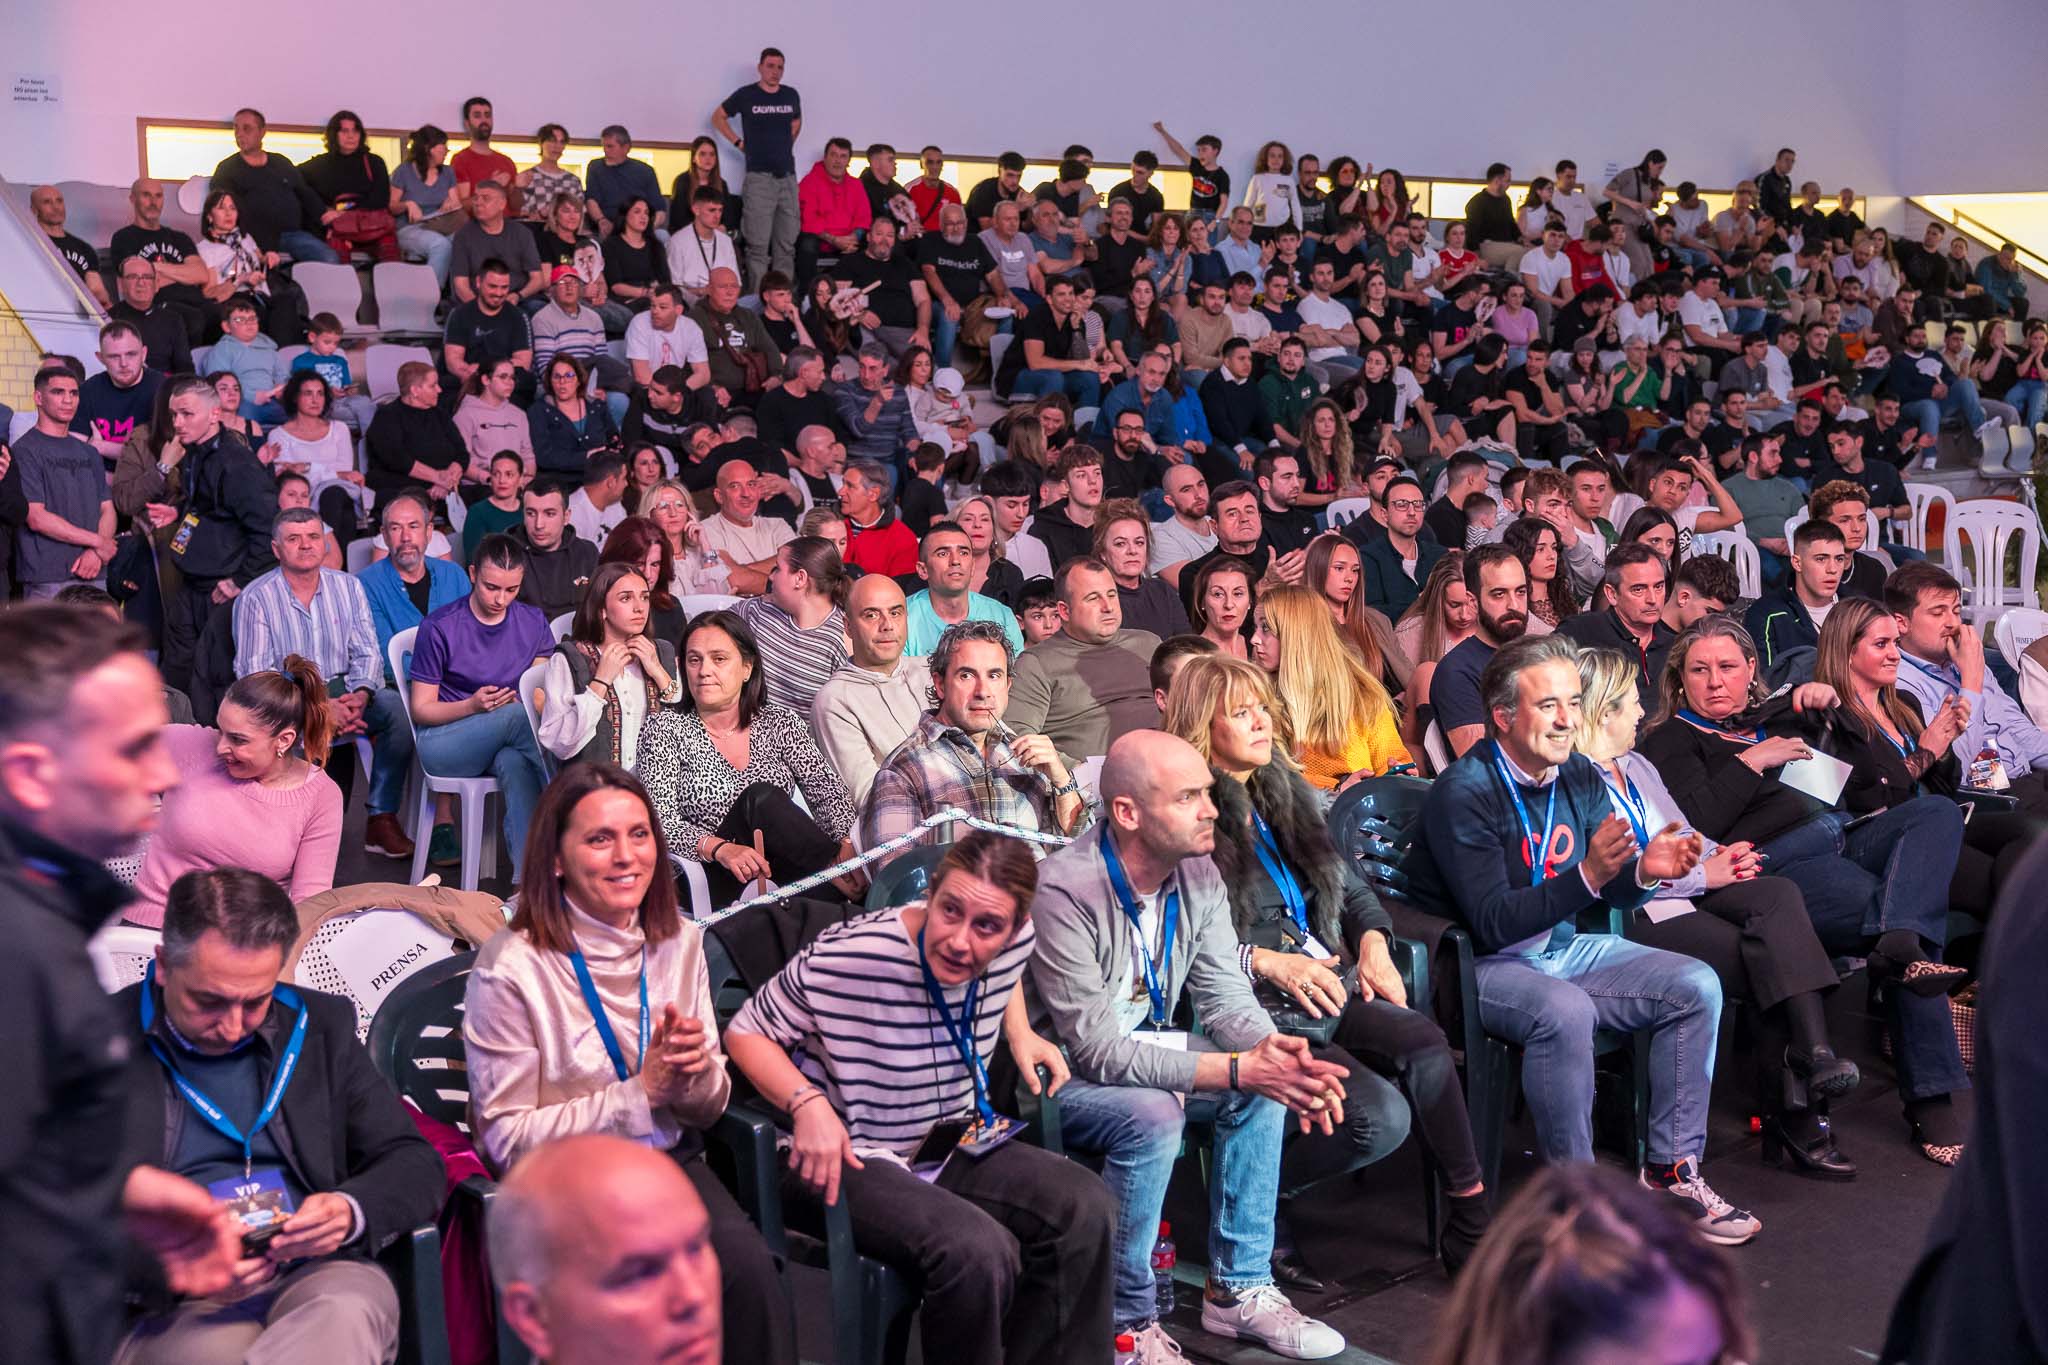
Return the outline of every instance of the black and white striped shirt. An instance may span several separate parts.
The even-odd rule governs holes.
[[[924,986],[916,944],[905,930],[900,907],[866,914],[823,932],[745,1004],[727,1030],[767,1037],[792,1052],[801,1072],[824,1090],[846,1124],[856,1149],[909,1157],[935,1122],[974,1114],[973,1082]],[[995,1050],[1009,998],[1032,954],[1036,936],[1028,920],[984,972],[973,1024],[977,1048],[985,1061]],[[943,990],[956,1019],[968,987]]]

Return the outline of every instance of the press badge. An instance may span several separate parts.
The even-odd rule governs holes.
[[[256,1167],[246,1177],[232,1177],[211,1182],[208,1187],[214,1197],[229,1208],[238,1221],[245,1239],[257,1242],[267,1241],[295,1211],[292,1197],[284,1182],[281,1169],[273,1167]]]
[[[170,552],[181,557],[187,552],[191,539],[199,524],[201,518],[195,513],[188,513],[181,521],[168,547]]]

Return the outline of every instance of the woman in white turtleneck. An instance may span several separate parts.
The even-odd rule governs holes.
[[[464,1023],[473,1137],[486,1162],[500,1174],[533,1148],[570,1136],[602,1132],[676,1153],[709,1212],[712,1241],[724,1274],[724,1319],[727,1348],[779,1365],[796,1361],[793,1326],[773,1258],[742,1210],[701,1159],[701,1133],[724,1113],[731,1087],[715,1020],[700,931],[682,918],[661,827],[638,779],[614,764],[590,761],[573,764],[546,789],[529,825],[518,910],[511,924],[480,948],[468,981]]]

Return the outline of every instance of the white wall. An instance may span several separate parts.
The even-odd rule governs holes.
[[[1764,166],[1781,141],[1800,148],[1802,174],[1868,191],[2002,189],[2022,170],[2038,182],[2043,165],[2041,122],[2016,119],[2026,92],[2011,80],[2003,127],[2029,140],[2030,154],[1961,157],[1919,129],[1920,110],[1938,112],[1947,130],[1965,125],[1972,98],[1901,100],[1900,14],[1919,63],[1929,50],[1960,78],[1970,48],[1951,16],[1977,9],[2041,42],[2048,29],[2041,0],[1717,0],[1705,9],[1587,0],[1561,10],[1516,0],[1461,0],[1456,6],[1364,0],[1104,4],[1097,0],[1047,0],[1025,8],[1025,31],[995,24],[996,7],[928,0],[891,3],[677,4],[672,0],[614,0],[584,8],[526,0],[360,0],[345,6],[262,5],[250,11],[250,38],[223,40],[215,17],[126,0],[0,0],[1,73],[55,74],[61,102],[54,110],[0,110],[0,173],[13,180],[69,178],[121,183],[136,174],[135,117],[226,118],[237,104],[253,103],[279,122],[318,122],[344,104],[376,126],[456,125],[463,96],[488,93],[502,129],[526,132],[551,119],[584,136],[617,119],[646,137],[682,139],[704,128],[713,104],[750,76],[754,54],[765,42],[784,47],[807,109],[801,168],[828,134],[986,154],[1013,147],[1041,157],[1081,140],[1107,162],[1152,145],[1151,120],[1161,118],[1185,141],[1216,131],[1239,180],[1258,142],[1275,136],[1327,158],[1342,153],[1432,176],[1477,176],[1496,157],[1529,174],[1569,154],[1591,179],[1607,161],[1630,165],[1653,143],[1670,153],[1672,178],[1723,186]]]
[[[2048,121],[2041,118],[2039,94],[2042,74],[2048,71],[2048,5],[2042,0],[1909,0],[1901,7],[1901,48],[1911,55],[1904,74],[1905,88],[1897,105],[1896,163],[1899,182],[1917,192],[1953,193],[2048,190]]]

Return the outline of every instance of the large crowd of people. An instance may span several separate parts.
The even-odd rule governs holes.
[[[1345,1341],[1288,1297],[1329,1288],[1292,1235],[1291,1205],[1415,1137],[1448,1199],[1435,1253],[1461,1283],[1440,1359],[1490,1363],[1518,1332],[1651,1331],[1650,1300],[1684,1301],[1700,1359],[1740,1358],[1749,1338],[1724,1261],[1766,1224],[1710,1185],[1707,1118],[1725,1010],[1748,1015],[1765,1160],[1823,1180],[1855,1177],[1828,1113],[1863,1077],[1830,1036],[1823,1001],[1856,957],[1879,995],[1912,1149],[1943,1167],[1966,1157],[1953,915],[1990,923],[2048,817],[2048,706],[2021,682],[2048,654],[2001,660],[1963,613],[1964,584],[1906,544],[1904,474],[1931,463],[1949,422],[1993,478],[2027,473],[2048,406],[2048,341],[2008,247],[1973,263],[1963,238],[1895,242],[1777,156],[1716,215],[1655,151],[1590,193],[1566,159],[1516,202],[1498,163],[1458,219],[1426,217],[1399,172],[1263,145],[1237,204],[1214,137],[1160,145],[1191,170],[1191,202],[1168,206],[1149,147],[1105,196],[1080,145],[1035,187],[1015,152],[963,196],[933,145],[906,186],[893,148],[832,138],[799,178],[804,108],[772,48],[709,120],[746,166],[729,185],[710,135],[666,188],[616,124],[579,177],[551,123],[529,168],[494,150],[490,101],[413,132],[394,171],[344,110],[304,166],[264,149],[264,116],[241,109],[194,241],[161,223],[163,188],[144,178],[106,257],[64,233],[62,199],[37,192],[37,218],[108,311],[95,372],[47,355],[30,413],[0,415],[0,530],[10,607],[0,615],[0,883],[31,889],[33,960],[66,958],[110,916],[163,934],[155,968],[108,1004],[0,988],[6,1036],[73,1108],[31,1111],[0,1150],[0,1235],[23,1274],[4,1300],[58,1304],[14,1340],[41,1360],[121,1360],[390,1359],[399,1308],[372,1255],[439,1207],[442,1173],[331,996],[283,980],[298,902],[335,886],[353,784],[370,867],[464,863],[449,800],[408,831],[409,778],[493,778],[513,917],[475,956],[463,1025],[476,1158],[502,1180],[489,1238],[506,1323],[548,1360],[639,1360],[655,1334],[692,1360],[794,1361],[794,1316],[772,1251],[704,1157],[705,1133],[745,1093],[783,1122],[792,1224],[844,1203],[859,1246],[918,1285],[926,1358],[1171,1362],[1151,1254],[1174,1162],[1199,1124],[1211,1207],[1200,1330],[1314,1360]],[[1449,1039],[1394,965],[1402,914],[1448,919],[1471,939],[1480,1024],[1517,1048],[1542,1175],[1509,1212],[1487,1181]],[[342,318],[307,314],[293,264],[417,257],[446,291],[443,343],[374,402]],[[680,874],[688,864],[716,908],[804,879],[827,924],[721,1018]],[[1387,777],[1428,781],[1396,899],[1382,901],[1325,827],[1332,800]],[[1596,1030],[1645,1034],[1645,1144],[1634,1189],[1592,1175]],[[222,1276],[204,1199],[261,1177],[294,1214]],[[912,903],[865,911],[866,891],[947,811],[1013,832],[961,832]],[[107,1241],[123,1208],[172,1288],[123,1321]],[[59,1215],[38,1169],[94,1202],[92,1283],[41,1247]],[[688,1307],[655,1323],[589,1287],[643,1266]],[[1057,1097],[1068,1160],[1019,1137],[1010,1083]],[[144,1146],[95,1165],[75,1157],[79,1130],[142,1105]],[[1754,543],[1762,593],[1751,598],[1710,536]],[[131,895],[100,866],[151,831]]]

